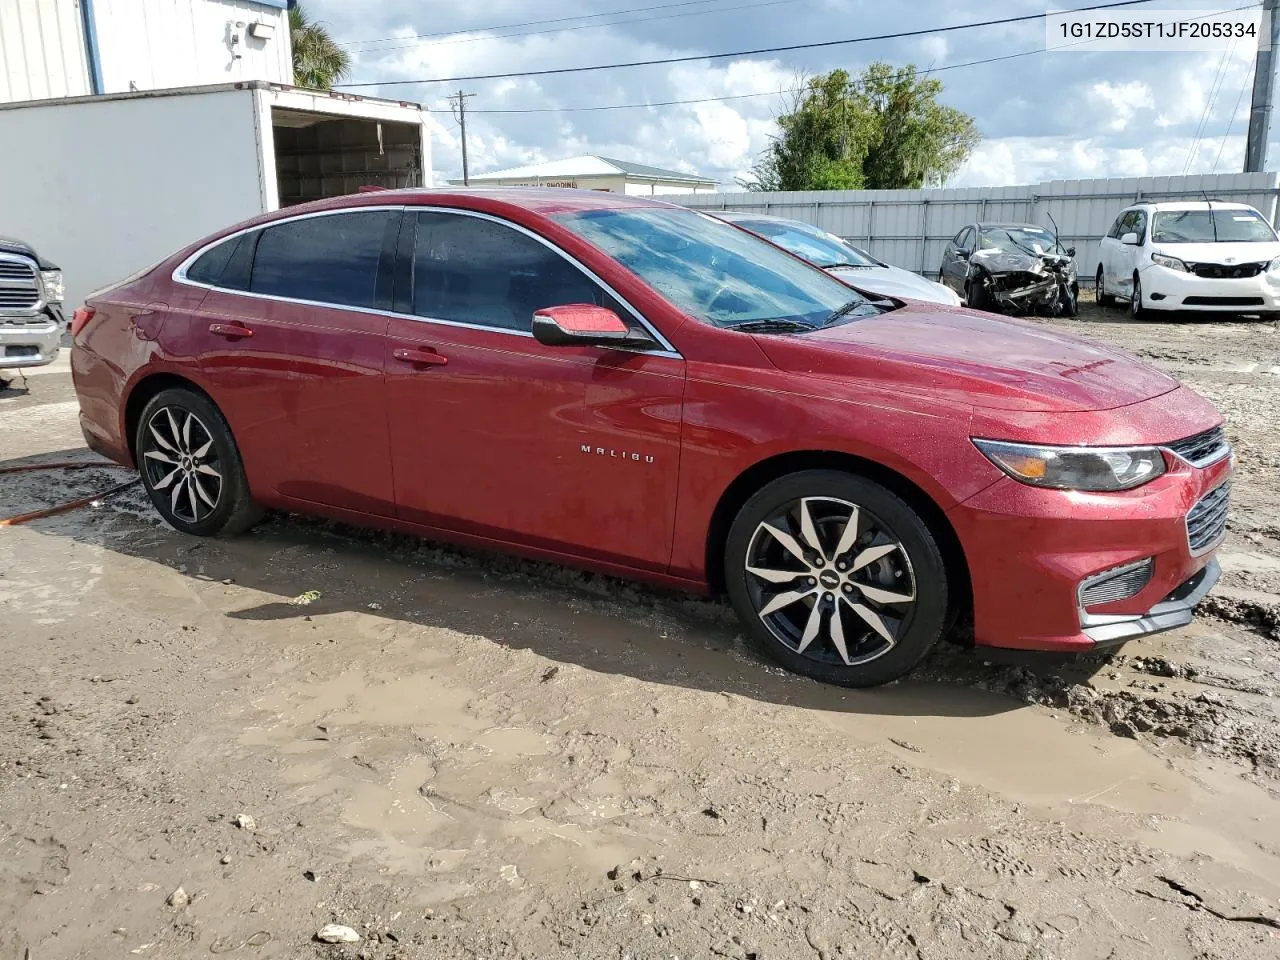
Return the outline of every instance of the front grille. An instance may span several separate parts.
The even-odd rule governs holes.
[[[36,290],[30,289],[0,287],[0,309],[11,310],[36,308],[40,301],[40,295]]]
[[[1260,297],[1225,297],[1203,296],[1190,296],[1183,299],[1183,304],[1187,306],[1212,306],[1235,307],[1262,306],[1266,302]]]
[[[1079,600],[1082,607],[1088,607],[1125,600],[1136,595],[1144,589],[1151,580],[1154,564],[1150,557],[1142,561],[1115,568],[1093,576],[1082,582],[1079,589]]]
[[[40,280],[36,268],[28,259],[6,254],[0,254],[0,312],[30,311],[40,306],[42,301]]]
[[[1216,544],[1225,534],[1229,509],[1230,482],[1221,485],[1201,498],[1193,507],[1186,517],[1186,523],[1188,542],[1192,553],[1197,555],[1206,551]]]
[[[1195,275],[1199,277],[1213,279],[1233,279],[1252,278],[1261,274],[1267,267],[1269,262],[1261,262],[1232,265],[1207,263],[1190,265]]]
[[[1196,467],[1203,467],[1223,458],[1231,451],[1224,427],[1217,427],[1167,445],[1170,450]]]
[[[33,272],[25,262],[0,260],[0,280],[20,281],[25,285],[33,282]]]

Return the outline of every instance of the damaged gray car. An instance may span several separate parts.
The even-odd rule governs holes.
[[[950,241],[944,251],[940,271],[940,281],[963,297],[970,308],[1008,314],[1032,313],[1050,316],[1075,316],[1078,311],[1078,286],[1074,247],[1063,247],[1054,232],[1036,225],[1021,223],[980,223],[966,226]]]

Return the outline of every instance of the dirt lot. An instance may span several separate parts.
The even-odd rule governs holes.
[[[781,673],[746,650],[724,605],[565,571],[282,516],[233,541],[195,542],[159,524],[138,488],[84,509],[0,533],[0,960],[86,957],[647,958],[1175,958],[1280,957],[1280,388],[1280,332],[1260,322],[1131,323],[1089,307],[1072,329],[1123,346],[1186,380],[1224,410],[1240,461],[1223,583],[1193,626],[1091,662],[1006,666],[952,643],[910,680],[866,693],[831,689]],[[83,458],[72,388],[63,363],[0,395],[0,465]],[[95,470],[0,476],[0,516],[109,488],[121,472]],[[322,945],[314,935],[330,922],[354,928],[358,943]]]

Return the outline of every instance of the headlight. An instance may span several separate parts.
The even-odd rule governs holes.
[[[46,302],[60,303],[64,300],[65,292],[63,274],[61,270],[40,271]]]
[[[1158,253],[1152,253],[1151,258],[1152,262],[1158,265],[1181,272],[1187,272],[1187,266],[1183,261],[1177,258]]]
[[[1274,272],[1272,273],[1280,272],[1280,256],[1270,262],[1268,266],[1268,272]]]
[[[1167,468],[1162,454],[1156,447],[1067,447],[1041,446],[988,440],[974,439],[974,443],[985,456],[1012,478],[1030,485],[1050,488],[1097,492],[1128,490],[1142,485],[1164,474]]]

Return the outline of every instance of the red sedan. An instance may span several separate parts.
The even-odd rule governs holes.
[[[1184,624],[1219,574],[1212,555],[1224,536],[1232,458],[1218,411],[1187,387],[1118,351],[1014,320],[948,307],[865,296],[762,239],[692,210],[621,195],[538,189],[374,192],[288,209],[227,230],[94,297],[75,315],[72,366],[88,445],[138,470],[157,509],[174,528],[200,537],[244,531],[269,508],[325,515],[696,590],[727,591],[748,635],[788,669],[854,687],[883,683],[907,673],[963,612],[971,611],[979,645],[1082,652]]]

